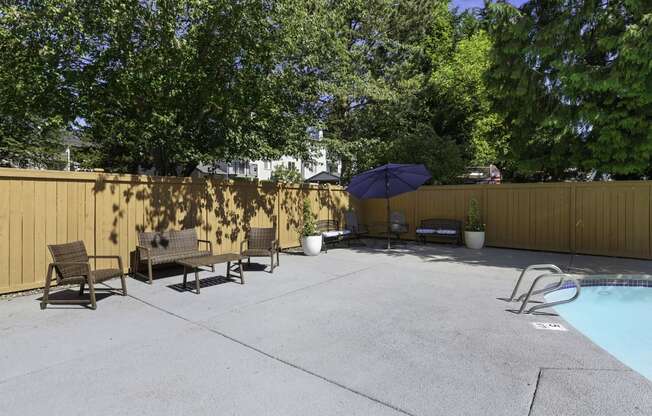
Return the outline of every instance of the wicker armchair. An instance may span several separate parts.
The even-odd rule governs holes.
[[[400,238],[401,234],[405,234],[409,232],[409,225],[406,220],[404,213],[399,211],[395,211],[390,214],[389,230],[390,234],[394,235],[398,241]]]
[[[346,224],[345,229],[351,232],[351,238],[359,238],[367,236],[369,233],[368,227],[364,224],[361,224],[358,220],[357,215],[355,211],[347,211],[345,214],[345,218]]]
[[[121,258],[117,256],[89,256],[82,240],[69,243],[54,245],[47,245],[53,260],[49,265],[45,283],[44,293],[41,304],[41,309],[45,309],[48,304],[85,304],[89,302],[76,300],[50,300],[49,296],[53,272],[56,272],[57,284],[80,284],[79,295],[83,295],[85,285],[88,285],[91,309],[96,309],[95,284],[100,283],[113,278],[120,277],[123,297],[127,295],[126,283]],[[89,259],[112,259],[117,260],[117,269],[107,269],[91,270]]]
[[[243,257],[247,257],[250,264],[251,260],[251,257],[263,257],[270,256],[271,266],[271,273],[273,273],[275,267],[280,265],[280,246],[276,236],[276,229],[272,227],[270,228],[251,228],[248,233],[246,239],[241,242],[240,253]],[[274,255],[276,255],[276,265],[274,263]]]

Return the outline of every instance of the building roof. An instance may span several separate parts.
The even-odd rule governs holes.
[[[340,179],[339,177],[335,175],[325,171],[322,171],[305,180],[305,182],[322,183],[339,183]]]

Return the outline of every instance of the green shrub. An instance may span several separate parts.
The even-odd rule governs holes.
[[[316,215],[312,211],[311,205],[309,199],[305,198],[303,201],[303,225],[301,231],[301,236],[305,237],[310,236],[318,235],[316,228]]]
[[[465,227],[466,231],[470,231],[477,232],[485,231],[485,225],[481,219],[480,210],[478,202],[475,198],[471,198],[469,204],[469,208]]]

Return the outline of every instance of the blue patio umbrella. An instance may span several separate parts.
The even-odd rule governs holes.
[[[390,247],[390,203],[389,198],[408,192],[416,190],[420,186],[432,177],[430,173],[423,164],[387,164],[354,176],[347,187],[347,191],[351,194],[360,199],[384,198],[387,202],[387,206],[388,250]]]

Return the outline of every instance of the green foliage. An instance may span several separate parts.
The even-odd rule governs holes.
[[[308,136],[309,129],[324,128],[330,158],[342,160],[343,178],[386,162],[425,163],[438,183],[454,183],[465,166],[494,163],[514,176],[562,179],[569,168],[592,169],[633,177],[652,173],[652,8],[649,3],[629,0],[556,2],[527,1],[519,10],[504,2],[488,2],[481,13],[451,10],[449,0],[317,0],[241,1],[221,0],[119,1],[44,0],[37,2],[21,0],[0,4],[0,163],[53,167],[61,164],[62,138],[73,131],[91,145],[81,152],[85,166],[127,172],[149,167],[161,175],[188,174],[201,160],[272,159],[285,155],[308,158],[316,144]]]
[[[652,65],[652,8],[649,3],[625,0],[602,2],[584,0],[572,2],[526,2],[519,11],[504,3],[490,4],[487,11],[487,22],[494,44],[491,54],[491,65],[487,75],[493,99],[511,134],[511,158],[520,172],[541,172],[548,178],[563,178],[566,168],[593,169],[627,175],[644,173],[649,169],[652,150]]]
[[[338,18],[329,22],[328,29],[339,34],[334,50],[338,53],[331,60],[335,65],[325,67],[323,101],[326,131],[330,151],[342,159],[343,177],[389,162],[425,164],[432,173],[434,182],[453,183],[468,163],[487,164],[502,160],[507,152],[508,135],[502,127],[502,119],[492,111],[483,75],[488,66],[488,56],[491,44],[488,36],[468,13],[457,15],[449,10],[449,1],[399,2],[377,0],[373,2],[351,1],[335,4],[328,13]]]
[[[309,199],[305,198],[303,201],[303,219],[301,231],[301,236],[305,237],[318,235],[316,227],[316,216],[313,212]]]
[[[485,225],[482,221],[478,200],[472,197],[469,201],[469,206],[468,210],[467,219],[465,226],[466,231],[479,232],[485,231]]]
[[[53,134],[78,119],[85,139],[94,144],[85,155],[87,164],[118,171],[135,172],[139,167],[152,168],[161,175],[188,173],[201,160],[274,158],[283,154],[299,156],[310,151],[307,128],[318,123],[311,103],[317,100],[316,75],[311,69],[315,63],[314,18],[308,7],[298,0],[278,2],[210,0],[135,2],[108,0],[100,2],[44,0],[40,2],[22,1],[0,7],[0,96],[0,150],[28,154],[33,147],[47,153]]]
[[[77,37],[67,29],[77,26],[73,1],[59,1],[56,8],[52,2],[4,2],[0,9],[0,85],[0,161],[23,167],[29,166],[56,167],[62,164],[62,138],[68,125],[74,118],[75,89],[69,87],[73,77],[75,58],[78,54]],[[52,33],[58,33],[58,38],[54,38]]]
[[[278,165],[273,171],[271,175],[271,180],[273,181],[291,183],[298,183],[302,182],[302,178],[300,173],[297,169],[283,166],[284,165]]]

